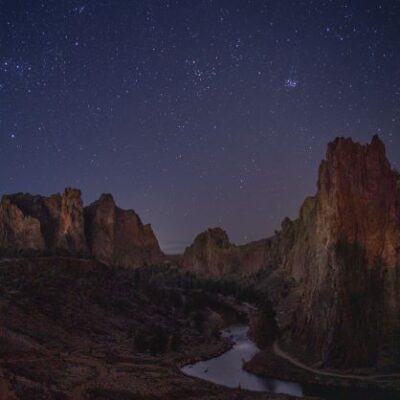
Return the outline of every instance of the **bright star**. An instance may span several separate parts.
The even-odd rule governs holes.
[[[293,79],[290,79],[290,78],[285,81],[285,87],[290,88],[288,89],[293,89],[297,87],[298,87],[299,82],[297,80]]]

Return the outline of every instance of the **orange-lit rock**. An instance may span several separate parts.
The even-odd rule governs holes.
[[[288,255],[282,267],[297,280],[301,293],[301,299],[294,311],[287,339],[287,345],[306,351],[316,359],[328,365],[347,366],[367,365],[376,363],[384,345],[388,348],[399,327],[400,305],[399,254],[400,232],[400,212],[396,185],[397,177],[386,158],[384,144],[375,136],[371,143],[366,145],[355,143],[350,139],[339,138],[329,144],[326,159],[322,162],[319,173],[318,191],[315,197],[307,200],[303,206],[299,219],[295,222],[293,246],[286,250]]]
[[[146,265],[157,264],[163,260],[163,254],[160,249],[159,245],[150,225],[144,225],[138,215],[132,210],[122,210],[116,206],[112,196],[109,194],[104,194],[96,202],[85,208],[86,227],[86,231],[91,251],[94,257],[104,263],[129,267],[136,267]]]
[[[38,220],[25,214],[8,198],[2,198],[0,205],[0,247],[3,253],[19,252],[22,250],[44,250],[45,246],[45,242],[40,229],[40,224]]]
[[[58,194],[47,197],[21,193],[3,196],[0,206],[0,248],[4,254],[15,255],[26,253],[35,254],[57,254],[73,256],[91,256],[105,263],[129,267],[134,267],[158,263],[163,260],[163,255],[150,225],[143,225],[138,215],[133,211],[125,211],[117,208],[111,195],[104,195],[96,202],[84,210],[81,198],[81,192],[77,189],[67,188],[62,195]]]

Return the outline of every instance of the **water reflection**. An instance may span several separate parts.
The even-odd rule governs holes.
[[[223,331],[223,336],[230,337],[235,344],[230,350],[220,356],[207,361],[199,362],[182,368],[183,372],[188,375],[206,380],[218,384],[233,388],[239,388],[255,391],[285,394],[302,397],[306,395],[313,396],[327,400],[400,400],[400,392],[381,388],[365,387],[338,387],[323,385],[302,385],[295,383],[284,381],[264,378],[249,373],[242,369],[243,363],[251,359],[259,350],[255,344],[247,337],[248,326],[236,326]]]
[[[185,374],[206,380],[232,388],[240,388],[254,391],[286,394],[296,396],[303,396],[303,391],[301,386],[295,383],[278,380],[263,378],[249,373],[241,368],[243,363],[250,360],[259,350],[255,344],[247,337],[248,326],[236,326],[223,331],[223,336],[231,338],[235,344],[230,350],[218,357],[206,361],[202,361],[191,365],[185,366],[182,370]]]

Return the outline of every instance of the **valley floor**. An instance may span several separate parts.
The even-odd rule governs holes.
[[[51,399],[57,400],[204,399],[281,399],[287,399],[287,396],[260,394],[226,388],[186,376],[179,369],[184,363],[210,358],[227,350],[231,343],[215,334],[226,315],[232,315],[232,310],[218,298],[205,295],[201,290],[171,289],[162,272],[158,274],[107,267],[94,261],[63,258],[19,259],[21,260],[3,261],[0,267],[0,400]]]

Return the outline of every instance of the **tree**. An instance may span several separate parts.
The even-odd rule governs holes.
[[[167,349],[168,343],[168,335],[164,327],[160,325],[157,325],[155,329],[154,335],[152,338],[151,343],[150,350],[152,354],[156,354],[165,353]]]
[[[193,317],[194,327],[199,333],[203,333],[204,330],[205,320],[204,316],[202,312],[198,310],[198,311],[195,312]]]

